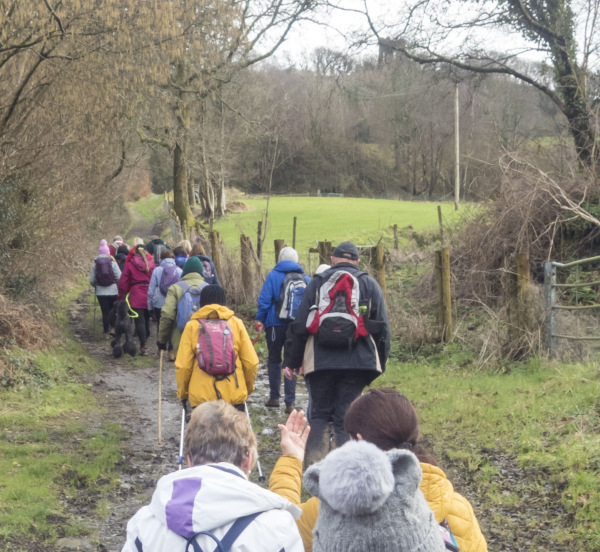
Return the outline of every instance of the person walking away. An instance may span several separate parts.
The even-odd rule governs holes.
[[[203,246],[198,240],[193,245],[189,256],[194,256],[199,258],[203,265],[204,275],[205,281],[209,284],[221,285],[217,273],[215,265],[211,257],[207,255]]]
[[[264,330],[268,349],[268,371],[270,395],[266,403],[266,407],[279,407],[282,365],[282,353],[286,339],[286,333],[288,326],[294,319],[305,289],[310,280],[298,262],[298,253],[291,247],[284,247],[280,252],[277,263],[267,276],[258,298],[258,308],[256,316],[256,328],[259,332]],[[284,379],[284,399],[287,414],[294,410],[295,402],[296,379]]]
[[[121,271],[118,265],[110,255],[108,246],[106,240],[102,239],[98,251],[98,255],[95,259],[89,274],[89,282],[94,288],[97,299],[100,306],[103,326],[103,331],[105,339],[110,339],[110,332],[109,315],[112,308],[118,297],[118,291],[117,284],[121,276]]]
[[[157,266],[160,264],[161,254],[164,249],[171,249],[169,245],[157,235],[153,235],[149,241],[146,246],[146,251],[153,256],[154,261]]]
[[[176,246],[173,250],[173,251],[175,258],[176,265],[182,269],[184,265],[187,260],[188,256],[183,247]]]
[[[189,256],[191,252],[192,247],[190,241],[185,239],[180,241],[177,245],[177,247],[182,247],[185,252],[187,256]]]
[[[118,235],[113,238],[113,242],[112,243],[108,245],[110,254],[112,256],[117,260],[116,258],[116,254],[119,247],[123,245],[127,246],[126,245],[121,236],[119,235]]]
[[[177,356],[181,336],[186,324],[200,305],[200,292],[207,285],[203,277],[202,265],[198,258],[190,257],[185,263],[179,281],[169,287],[161,311],[157,344],[159,350],[166,350],[169,339],[172,344],[175,357]]]
[[[289,369],[297,374],[303,365],[305,377],[309,383],[310,417],[312,430],[308,440],[305,461],[307,466],[323,458],[331,447],[329,423],[333,422],[335,445],[339,447],[348,440],[343,424],[346,407],[361,393],[363,389],[384,372],[390,348],[390,333],[383,293],[376,280],[359,269],[359,255],[357,247],[352,242],[343,242],[336,247],[331,258],[331,268],[315,276],[306,289],[291,331],[295,336],[291,343],[291,351],[286,360]]]
[[[140,346],[140,355],[143,356],[147,355],[146,341],[150,335],[150,330],[148,304],[148,289],[152,274],[155,268],[154,260],[149,256],[142,245],[139,245],[135,248],[134,253],[126,263],[118,285],[119,295],[119,300],[127,300],[131,309],[138,316],[134,316],[135,332],[139,340]]]
[[[353,440],[362,440],[373,444],[383,451],[398,449],[410,450],[418,458],[422,472],[420,487],[435,517],[437,523],[448,528],[454,537],[461,552],[487,552],[487,545],[472,507],[467,499],[454,490],[453,486],[434,458],[420,442],[420,433],[417,415],[411,402],[402,394],[391,388],[369,390],[354,401],[347,409],[344,422],[346,431]],[[302,507],[303,514],[297,522],[306,552],[313,552],[313,535],[319,512],[319,499],[314,497],[301,504],[302,464],[306,439],[306,421],[303,412],[293,411],[285,425],[280,425],[282,455],[274,467],[268,488]]]
[[[182,269],[176,266],[173,252],[165,248],[161,254],[161,260],[160,264],[153,272],[150,282],[148,292],[148,309],[150,313],[154,313],[154,317],[157,322],[157,328],[160,324],[160,320],[161,310],[164,304],[169,286],[180,280]],[[167,344],[167,348],[169,355],[169,361],[174,362],[175,358],[172,345],[169,338]]]
[[[121,271],[121,273],[124,268],[125,262],[129,253],[129,249],[127,245],[123,244],[118,246],[116,250],[116,254],[114,256],[117,263]]]
[[[183,401],[188,401],[192,408],[208,401],[222,399],[244,412],[244,404],[248,397],[255,390],[254,384],[258,369],[259,360],[244,324],[226,304],[225,291],[218,285],[208,285],[202,289],[200,300],[201,309],[193,314],[182,335],[175,363],[178,397]]]
[[[233,552],[259,551],[264,552],[303,552],[303,546],[294,519],[300,515],[300,509],[283,498],[247,480],[257,458],[257,441],[246,416],[223,401],[203,403],[194,412],[185,433],[185,455],[189,468],[163,476],[158,482],[150,504],[141,508],[127,523],[127,538],[121,552],[156,552],[194,550],[229,550]],[[228,541],[232,542],[231,547],[218,545]]]

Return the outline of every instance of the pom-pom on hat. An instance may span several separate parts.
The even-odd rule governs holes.
[[[110,253],[109,248],[105,239],[101,239],[100,246],[98,250],[98,254],[101,255],[109,255]]]
[[[202,264],[200,260],[196,257],[189,257],[185,262],[183,266],[183,270],[181,275],[182,277],[189,273],[196,272],[203,276],[204,276],[204,272]]]
[[[356,245],[351,242],[347,241],[348,242],[343,242],[338,245],[333,252],[333,256],[339,258],[343,258],[351,260],[359,260],[359,253]]]
[[[224,290],[220,286],[216,285],[208,285],[201,290],[200,297],[200,306],[202,307],[206,305],[215,304],[226,306],[226,299]]]

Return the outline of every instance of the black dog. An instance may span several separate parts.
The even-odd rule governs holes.
[[[133,336],[133,332],[132,321],[128,314],[128,306],[125,300],[121,300],[116,302],[111,311],[109,321],[111,326],[113,326],[115,338],[110,342],[113,349],[113,356],[119,359],[123,354],[123,352],[127,353],[132,357],[136,355],[136,347]],[[121,346],[121,337],[125,336],[125,341],[123,346]]]

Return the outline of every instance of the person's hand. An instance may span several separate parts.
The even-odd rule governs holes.
[[[166,351],[167,347],[167,345],[166,343],[162,343],[158,341],[157,342],[156,344],[159,351]]]
[[[289,416],[285,425],[279,424],[278,426],[281,432],[281,449],[283,455],[292,455],[296,457],[302,462],[304,457],[307,439],[310,432],[310,428],[304,412],[294,409]]]
[[[297,379],[298,375],[297,371],[288,367],[285,367],[284,371],[284,375],[286,379],[290,380]]]
[[[258,321],[257,321],[255,325],[255,330],[260,333],[260,332],[264,331],[264,325],[262,322]]]

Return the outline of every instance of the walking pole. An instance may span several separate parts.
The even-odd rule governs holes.
[[[94,290],[94,295],[93,314],[93,332],[95,335],[96,319],[96,307],[98,303],[97,297]]]
[[[181,426],[180,442],[179,457],[179,470],[183,469],[182,468],[183,460],[184,433],[185,429],[185,416],[186,414],[185,403],[183,403],[182,413]]]
[[[159,364],[159,368],[158,391],[158,444],[161,445],[161,436],[162,414],[162,379],[163,359],[163,355],[164,351],[160,349]]]
[[[265,476],[263,475],[259,459],[257,457],[257,468],[259,475],[259,482],[264,482],[265,480]],[[246,412],[248,419],[251,430],[252,426],[250,417],[249,412],[246,401],[244,401],[245,412]]]
[[[260,337],[264,330],[260,330],[257,335],[253,341],[252,342],[253,347],[258,341]]]

